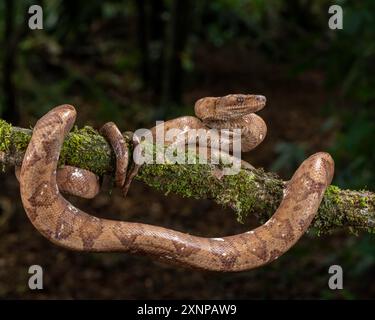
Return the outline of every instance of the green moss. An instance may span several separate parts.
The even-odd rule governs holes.
[[[26,150],[31,138],[31,136],[26,133],[22,132],[17,132],[17,134],[16,135],[13,131],[11,136],[12,142],[12,144],[16,151],[22,151]]]
[[[282,195],[282,182],[276,180],[274,175],[267,174],[261,169],[253,171],[242,169],[238,174],[232,175],[221,175],[220,171],[224,166],[215,166],[207,164],[196,164],[160,164],[144,165],[136,178],[159,190],[166,194],[173,193],[185,197],[190,197],[198,199],[205,198],[213,199],[217,203],[224,206],[228,206],[235,210],[238,222],[243,222],[248,214],[257,214],[259,218],[263,212],[274,212],[280,202]],[[269,184],[266,192],[264,188],[264,184]],[[154,154],[157,151],[153,149]]]
[[[154,164],[152,165],[143,165],[140,171],[136,178],[143,181],[150,186],[165,193],[165,194],[174,193],[184,197],[192,197],[197,199],[199,198],[206,197],[213,191],[208,188],[206,184],[202,184],[202,176],[209,180],[211,176],[207,175],[208,170],[204,165],[197,164],[189,165],[187,169],[187,165],[173,164]]]
[[[363,197],[361,197],[359,201],[360,201],[360,207],[363,208],[367,208],[368,206],[369,198],[365,196]]]
[[[68,164],[90,170],[98,175],[102,175],[105,173],[110,173],[113,166],[113,160],[110,146],[108,144],[104,138],[95,130],[92,127],[86,126],[80,130],[75,127],[65,140],[60,154],[59,165]],[[31,138],[30,131],[22,129],[12,130],[12,126],[5,121],[0,119],[0,151],[7,152],[11,150],[13,154],[22,153],[26,150]]]
[[[106,141],[97,131],[90,127],[87,126],[78,130],[76,126],[71,133],[69,133],[63,144],[60,155],[59,165],[67,163],[74,166],[89,170],[99,175],[103,175],[111,165],[112,158],[111,157],[111,149]]]
[[[319,208],[318,214],[314,222],[314,226],[318,230],[318,234],[322,234],[340,228],[347,226],[352,226],[347,229],[353,234],[357,234],[360,229],[360,226],[367,226],[366,228],[368,232],[373,232],[375,228],[372,228],[371,222],[373,219],[374,205],[373,207],[374,199],[370,198],[368,191],[360,191],[342,190],[335,186],[331,186],[327,188],[325,195]]]
[[[332,185],[326,189],[325,194],[323,198],[316,217],[313,224],[317,231],[318,235],[324,234],[330,231],[334,228],[342,225],[342,217],[340,207],[342,204],[342,200],[340,195],[341,189],[336,186]]]
[[[164,154],[165,160],[163,164],[146,164],[142,166],[140,171],[136,178],[144,182],[150,186],[165,193],[165,194],[174,193],[183,197],[202,198],[206,198],[215,192],[216,182],[211,173],[212,166],[205,164],[199,164],[197,156],[189,151],[185,154],[185,159],[181,160],[193,159],[192,164],[177,164],[172,162],[164,152],[164,148],[161,149],[152,144],[143,143],[144,151],[144,156],[147,156],[155,160],[157,155]]]
[[[243,222],[249,214],[255,214],[261,223],[267,220],[275,211],[281,201],[285,184],[274,174],[266,173],[261,169],[251,170],[243,169],[236,175],[228,175],[222,176],[220,171],[226,166],[220,165],[199,164],[198,158],[195,154],[195,164],[172,164],[174,163],[145,165],[144,164],[136,178],[166,194],[173,193],[186,197],[190,197],[198,199],[206,198],[211,199],[224,206],[229,206],[235,210],[238,221]],[[375,197],[373,193],[364,190],[360,191],[342,190],[335,186],[329,186],[326,191],[318,213],[314,221],[314,226],[319,233],[324,233],[340,227],[353,226],[353,232],[365,227],[369,233],[375,231],[374,205]],[[97,131],[90,127],[79,129],[75,128],[67,137],[63,145],[60,157],[60,165],[65,163],[90,170],[100,175],[105,173],[111,175],[115,166],[114,156],[108,143]],[[15,128],[0,119],[0,151],[9,153],[12,157],[13,164],[21,161],[25,150],[30,140],[30,130]],[[147,150],[155,155],[157,151],[156,147],[152,143]],[[130,152],[132,152],[132,145],[129,141],[131,137],[125,137],[129,147]],[[185,156],[192,159],[189,151]]]
[[[5,121],[1,119],[0,120],[0,151],[5,152],[9,151],[9,149],[11,145],[11,139],[12,125],[9,124]]]
[[[222,191],[222,192],[217,198],[218,202],[224,205],[231,205],[235,211],[237,216],[237,220],[241,223],[243,223],[247,215],[252,212],[256,200],[253,194],[255,188],[256,182],[254,178],[254,174],[250,172],[248,173],[243,170],[241,170],[238,174],[225,176],[223,180],[225,186]]]
[[[243,223],[248,215],[256,215],[261,222],[265,222],[276,210],[281,200],[282,196],[283,184],[277,180],[275,175],[266,173],[261,169],[257,169],[253,171],[243,169],[236,175],[225,177],[225,185],[223,191],[226,200],[236,212],[238,221]],[[222,199],[218,199],[219,204]]]
[[[329,198],[332,202],[337,204],[340,203],[341,200],[339,195],[341,190],[339,187],[332,185],[330,185],[327,189],[325,193],[325,197]]]

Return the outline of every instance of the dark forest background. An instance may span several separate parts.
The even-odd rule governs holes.
[[[269,127],[268,136],[262,146],[243,157],[253,164],[275,172],[288,179],[301,161],[313,152],[323,150],[331,152],[336,162],[335,184],[343,188],[374,189],[375,185],[375,110],[375,2],[371,0],[356,1],[296,0],[218,0],[214,1],[164,0],[102,1],[62,0],[37,1],[3,0],[0,4],[0,117],[20,126],[28,127],[49,109],[59,104],[70,103],[77,107],[80,126],[87,124],[99,128],[105,121],[114,120],[123,131],[153,126],[155,121],[193,113],[194,101],[205,96],[218,96],[230,93],[257,93],[267,96],[267,108],[260,112]],[[375,297],[375,236],[366,234],[353,235],[346,229],[327,235],[307,235],[289,252],[276,262],[261,269],[234,274],[206,273],[169,267],[146,258],[129,256],[125,254],[99,254],[70,252],[50,244],[35,231],[22,209],[17,181],[10,171],[0,175],[0,298],[324,298],[354,299]],[[127,198],[123,199],[116,190],[110,195],[105,192],[92,201],[74,200],[79,206],[97,215],[161,225],[196,234],[208,236],[228,235],[258,225],[251,217],[244,225],[237,224],[233,213],[205,200],[198,201],[160,194],[139,183],[134,183]],[[39,263],[45,270],[45,290],[35,292],[28,290],[28,266]],[[344,290],[332,291],[328,288],[328,267],[337,263],[344,268]],[[28,7],[38,3],[44,8],[44,30],[28,29]],[[328,29],[328,7],[333,4],[342,5],[344,12],[344,30]]]

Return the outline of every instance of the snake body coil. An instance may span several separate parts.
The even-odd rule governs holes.
[[[282,202],[272,217],[263,225],[253,230],[237,235],[220,238],[209,238],[199,237],[157,226],[97,218],[82,211],[71,204],[61,195],[57,182],[57,166],[60,150],[65,137],[74,124],[76,112],[73,106],[63,105],[50,111],[38,121],[34,128],[32,137],[23,160],[20,176],[20,185],[22,201],[26,212],[34,226],[48,239],[54,243],[70,249],[84,251],[119,251],[150,255],[168,262],[201,269],[221,271],[239,271],[261,266],[274,260],[291,248],[306,231],[317,211],[326,188],[331,182],[334,170],[333,160],[328,153],[317,153],[304,161],[287,184]],[[84,189],[88,181],[78,179],[82,171],[76,171],[76,178],[73,189]],[[264,138],[259,136],[257,139],[249,139],[244,142],[254,147]],[[119,184],[124,183],[124,174],[116,176]],[[221,120],[216,119],[205,119],[208,121],[224,123],[225,119]],[[97,192],[97,187],[89,185],[93,195]],[[216,106],[216,112],[221,113],[220,106]],[[121,165],[126,169],[127,159]],[[94,178],[89,184],[97,183]],[[59,185],[63,181],[59,177]]]

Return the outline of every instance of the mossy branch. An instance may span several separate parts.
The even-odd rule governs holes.
[[[217,174],[217,167],[207,164],[157,164],[149,165],[145,164],[135,178],[166,194],[173,193],[186,197],[191,197],[199,199],[206,198],[211,199],[220,204],[235,209],[238,221],[243,221],[248,214],[255,214],[261,222],[265,221],[274,213],[282,198],[285,182],[281,180],[274,173],[267,173],[260,169],[243,169],[236,175],[221,176]],[[362,191],[342,190],[335,186],[330,186],[327,190],[313,225],[319,233],[325,232],[344,227],[356,232],[362,230],[370,232],[375,232],[375,193],[363,190]],[[107,174],[112,175],[114,171],[114,157],[110,147],[104,138],[93,129],[89,127],[79,129],[75,128],[66,138],[60,156],[60,164],[67,164],[90,170],[100,175]],[[20,165],[31,136],[31,130],[14,127],[0,119],[0,162],[4,165]]]

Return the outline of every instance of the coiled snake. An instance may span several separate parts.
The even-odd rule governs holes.
[[[286,186],[283,199],[275,213],[266,223],[255,229],[241,234],[219,238],[209,238],[199,237],[153,225],[103,219],[88,214],[75,207],[60,194],[59,190],[90,198],[98,192],[98,180],[94,174],[88,171],[66,166],[57,170],[59,154],[64,138],[73,126],[76,116],[75,108],[66,104],[53,109],[41,118],[34,127],[32,137],[24,157],[19,177],[22,202],[26,212],[33,225],[48,239],[54,243],[70,249],[82,251],[119,251],[150,255],[164,261],[200,269],[220,271],[238,271],[259,267],[276,259],[294,245],[307,229],[316,214],[326,188],[331,182],[334,170],[333,160],[328,153],[316,153],[302,163]],[[213,126],[223,128],[242,128],[242,149],[247,151],[253,148],[263,140],[266,133],[266,127],[262,119],[253,113],[264,107],[265,97],[252,95],[230,95],[222,98],[205,98],[198,101],[195,107],[196,115],[202,120],[192,117],[184,117],[166,122],[165,127],[206,128]],[[134,173],[126,173],[129,159],[121,133],[112,123],[105,125],[101,131],[110,142],[116,155],[117,165],[115,181],[118,186],[127,188]]]

